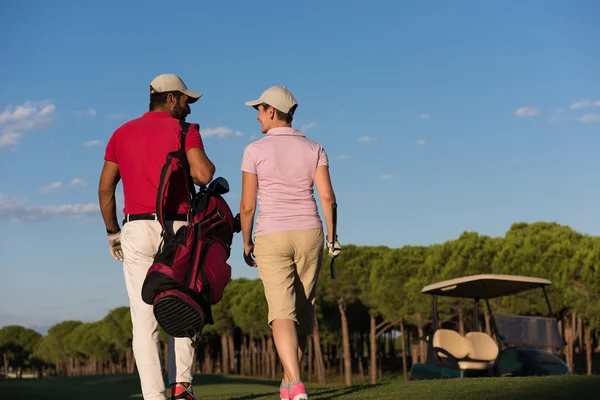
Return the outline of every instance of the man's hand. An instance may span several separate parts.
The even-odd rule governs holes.
[[[112,256],[115,260],[123,261],[124,259],[122,249],[121,247],[120,232],[119,232],[115,234],[110,234],[108,235],[109,243],[109,249]]]
[[[326,240],[327,247],[329,252],[329,254],[332,258],[336,258],[341,252],[341,247],[336,237],[335,244]]]

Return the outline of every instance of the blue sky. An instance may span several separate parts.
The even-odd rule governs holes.
[[[114,307],[128,304],[120,262],[111,259],[97,203],[97,184],[107,140],[118,125],[147,111],[149,82],[160,73],[179,73],[190,89],[204,93],[187,120],[200,123],[207,152],[233,189],[227,197],[234,211],[238,211],[243,147],[260,136],[255,111],[243,105],[272,85],[288,85],[300,103],[293,125],[323,144],[330,157],[332,177],[339,204],[339,233],[341,244],[382,245],[429,244],[453,239],[466,229],[501,237],[515,221],[556,221],[593,236],[600,232],[598,201],[600,190],[594,183],[600,142],[600,97],[599,4],[593,1],[461,2],[424,1],[380,2],[333,1],[281,3],[183,1],[169,9],[166,2],[60,2],[60,6],[42,2],[23,1],[4,3],[0,15],[1,52],[0,85],[0,326],[15,323],[42,329],[64,319],[97,320]],[[240,234],[235,239],[231,261],[234,277],[257,277],[257,272],[243,264]]]

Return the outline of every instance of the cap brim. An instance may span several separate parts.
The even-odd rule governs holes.
[[[263,101],[259,99],[255,99],[257,100],[246,101],[245,103],[248,107],[249,106],[256,108],[259,105],[263,103]]]
[[[188,100],[188,104],[191,104],[196,102],[202,95],[201,93],[194,92],[187,89],[183,90],[181,92],[187,95],[190,99]]]

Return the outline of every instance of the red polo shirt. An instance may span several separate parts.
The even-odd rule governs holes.
[[[123,186],[124,196],[124,214],[155,213],[157,192],[160,180],[161,170],[166,160],[167,153],[178,150],[180,146],[179,135],[181,128],[179,121],[166,112],[148,112],[140,117],[124,124],[113,133],[107,145],[104,159],[118,164]],[[168,189],[165,213],[187,213],[189,206],[183,171],[178,167],[173,173]],[[192,148],[203,148],[203,143],[200,136],[198,124],[191,124],[186,137],[185,146],[186,151]]]

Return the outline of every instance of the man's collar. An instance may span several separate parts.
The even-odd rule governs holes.
[[[143,118],[174,118],[172,115],[167,112],[159,111],[150,111],[143,114]]]

